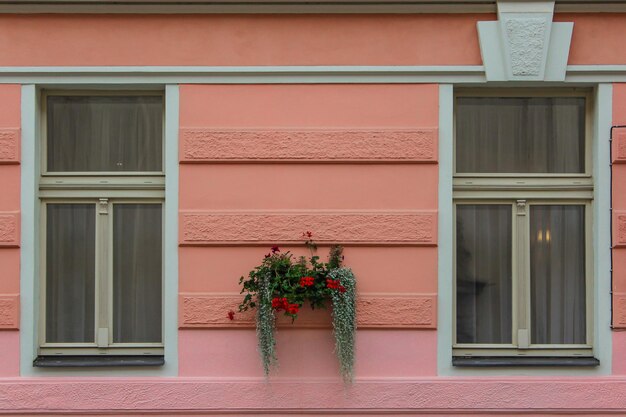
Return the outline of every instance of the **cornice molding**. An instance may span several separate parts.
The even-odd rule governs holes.
[[[317,13],[451,13],[496,13],[496,0],[362,0],[317,0],[313,2],[306,0],[266,0],[260,1],[246,0],[102,0],[0,0],[0,13],[161,13],[165,14],[186,13]],[[556,0],[555,13],[613,13],[626,12],[626,0]]]

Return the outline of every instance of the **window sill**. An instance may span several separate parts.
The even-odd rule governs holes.
[[[594,367],[600,365],[600,361],[593,357],[521,357],[517,356],[513,357],[464,357],[456,356],[452,358],[452,365],[456,367]]]
[[[33,367],[127,367],[155,367],[164,365],[164,356],[160,355],[135,355],[101,356],[97,355],[87,356],[62,356],[38,356],[33,362]]]

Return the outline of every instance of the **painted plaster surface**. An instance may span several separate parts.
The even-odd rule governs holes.
[[[506,35],[509,42],[509,48],[512,73],[517,76],[525,76],[529,75],[538,76],[542,69],[543,58],[545,45],[545,33],[547,29],[547,23],[545,19],[541,18],[512,18],[505,21]]]
[[[481,61],[475,30],[476,19],[488,20],[490,15],[309,15],[108,15],[3,15],[0,19],[0,48],[5,52],[0,59],[1,66],[84,65],[368,65],[449,65],[456,64],[479,65]],[[441,31],[442,25],[455,30]]]
[[[436,214],[424,212],[404,213],[256,213],[195,213],[183,212],[180,219],[181,233],[181,244],[190,245],[211,245],[228,243],[272,245],[274,243],[289,243],[302,242],[302,231],[314,229],[316,240],[321,243],[340,242],[348,244],[436,244]]]
[[[357,333],[356,378],[390,380],[397,378],[416,378],[436,375],[436,334],[434,330],[382,329],[363,329]],[[254,329],[184,329],[179,332],[180,370],[181,375],[203,378],[245,378],[261,382],[263,379]],[[301,328],[296,325],[282,325],[277,332],[277,355],[281,364],[272,374],[269,385],[286,380],[304,384],[318,380],[338,381],[338,365],[334,353],[334,342],[330,328]],[[279,397],[272,397],[267,400],[276,402]],[[393,391],[388,395],[396,396]]]
[[[242,380],[181,378],[175,381],[169,380],[131,379],[123,381],[119,379],[97,380],[55,379],[20,381],[16,379],[6,379],[0,383],[0,411],[17,411],[46,410],[63,414],[70,411],[87,413],[92,410],[107,409],[128,410],[137,413],[152,411],[171,414],[187,412],[191,409],[202,410],[208,414],[225,413],[229,411],[252,412],[269,407],[275,414],[296,409],[323,414],[326,409],[333,408],[357,415],[365,409],[383,410],[396,409],[408,414],[467,415],[486,415],[496,413],[507,415],[544,415],[553,413],[587,415],[613,415],[626,407],[626,380],[622,377],[588,379],[555,379],[548,381],[542,378],[501,379],[495,378],[480,380],[462,378],[452,381],[446,379],[422,378],[410,382],[370,380],[355,386],[347,396],[339,381],[322,380],[305,382],[286,380],[266,384],[260,380]],[[270,398],[280,398],[280,402],[268,403]]]
[[[436,128],[419,130],[383,130],[379,131],[365,130],[345,130],[291,131],[267,130],[247,131],[203,129],[183,129],[180,134],[182,150],[181,155],[182,161],[190,162],[199,161],[226,161],[230,160],[253,161],[261,160],[338,161],[382,161],[387,160],[436,161]]]
[[[383,294],[379,295],[369,294],[358,298],[357,305],[357,324],[359,328],[434,328],[436,323],[436,297],[431,295],[411,294]],[[237,294],[216,294],[212,295],[190,294],[182,293],[179,300],[179,324],[181,328],[245,327],[255,327],[255,312],[251,310],[239,313],[238,306],[241,302],[241,296]],[[330,327],[330,310],[315,311],[304,308],[297,321],[297,327]],[[279,325],[286,326],[293,326],[289,318],[279,316]],[[232,319],[224,312],[236,312]]]
[[[349,246],[344,249],[345,262],[350,265],[359,279],[359,291],[363,293],[407,293],[428,294],[437,293],[437,283],[432,281],[432,275],[437,273],[436,264],[431,261],[437,256],[437,247],[411,246],[387,246],[383,247],[371,246]],[[239,293],[238,278],[250,271],[270,249],[265,247],[245,246],[208,247],[192,246],[180,249],[180,275],[179,292],[184,293],[205,293],[209,291],[217,293]],[[296,256],[310,255],[308,251],[300,245],[294,246],[280,246],[281,251],[289,251]],[[325,261],[328,251],[328,246],[319,246],[317,253]]]
[[[363,210],[385,210],[391,207],[400,210],[410,210],[415,207],[433,208],[437,206],[437,187],[435,182],[424,180],[433,174],[432,164],[390,164],[386,163],[368,164],[341,163],[307,164],[298,163],[280,164],[279,168],[274,164],[261,163],[255,164],[185,164],[180,175],[180,183],[194,183],[193,188],[183,187],[181,201],[185,208],[191,210],[211,210],[220,211],[249,208],[251,200],[255,202],[253,209],[268,211],[291,210],[333,210],[350,211],[357,207]],[[288,192],[268,192],[268,188],[277,183]],[[313,197],[305,198],[305,193]]]
[[[364,377],[411,377],[436,375],[436,262],[437,157],[438,89],[431,85],[182,85],[181,89],[180,139],[191,138],[191,146],[181,142],[180,189],[180,252],[179,344],[181,376],[261,377],[252,315],[236,313],[233,322],[226,317],[229,310],[238,311],[238,278],[254,268],[275,242],[295,256],[307,255],[301,233],[309,229],[320,246],[316,252],[325,260],[329,243],[344,243],[346,261],[359,278],[359,331],[357,349],[362,356],[357,372]],[[295,325],[280,321],[278,346],[281,365],[276,377],[287,377],[297,381],[337,377],[329,312],[305,310]]]
[[[4,129],[0,129],[0,163],[19,163],[19,129]]]
[[[19,329],[19,295],[0,295],[0,329]]]
[[[626,328],[626,165],[619,163],[612,165],[613,209],[613,315],[613,328]],[[614,84],[613,89],[614,94],[613,101],[613,125],[626,124],[626,84]],[[626,135],[626,129],[618,128],[613,131],[613,159],[619,161],[622,157],[620,152]],[[618,357],[626,352],[618,349],[614,354],[614,359],[619,362]]]

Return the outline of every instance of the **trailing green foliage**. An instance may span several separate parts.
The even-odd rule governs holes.
[[[256,330],[257,334],[259,351],[261,358],[265,375],[268,376],[271,368],[278,364],[275,352],[276,341],[275,338],[275,317],[271,302],[273,290],[270,284],[270,280],[268,275],[259,277],[258,307],[256,317]]]
[[[331,294],[332,308],[333,331],[335,339],[335,352],[339,361],[341,375],[345,383],[351,383],[354,375],[353,371],[355,354],[356,312],[356,282],[354,274],[350,268],[341,267],[333,269],[329,273],[329,277],[340,282],[340,284],[347,290],[343,292],[336,291]]]

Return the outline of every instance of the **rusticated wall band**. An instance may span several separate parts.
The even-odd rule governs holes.
[[[612,163],[626,163],[626,128],[616,128],[612,142]]]
[[[437,220],[435,212],[357,212],[281,213],[259,212],[224,213],[212,212],[181,212],[180,244],[185,245],[248,244],[277,244],[302,243],[301,237],[302,231],[315,230],[315,239],[318,243],[369,244],[392,245],[396,244],[413,245],[436,245]]]
[[[15,212],[0,212],[0,247],[18,247],[20,238],[19,237],[19,213]]]
[[[14,295],[0,295],[0,329],[19,329],[19,295]]]
[[[613,247],[626,247],[626,211],[614,211],[613,216],[614,216],[613,223]]]
[[[16,128],[0,128],[0,164],[15,164],[19,163],[19,147],[20,130]]]
[[[626,293],[613,293],[613,328],[626,329]]]
[[[359,297],[357,307],[357,323],[359,328],[401,328],[432,329],[436,328],[436,295],[430,294],[418,294],[396,295],[391,294],[379,295],[370,294]],[[242,327],[247,328],[254,327],[254,311],[239,313],[238,306],[242,299],[241,295],[234,295],[198,294],[188,293],[179,295],[179,328],[203,328]],[[329,327],[331,322],[329,310],[319,310],[315,311],[305,308],[301,312],[296,323],[297,327]],[[291,319],[279,315],[279,325],[291,325]],[[228,311],[236,312],[232,321],[229,317]]]
[[[260,161],[335,161],[362,161],[437,162],[437,128],[395,130],[217,130],[201,128],[184,128],[180,130],[181,144],[181,162],[206,162],[229,161],[251,162]]]

